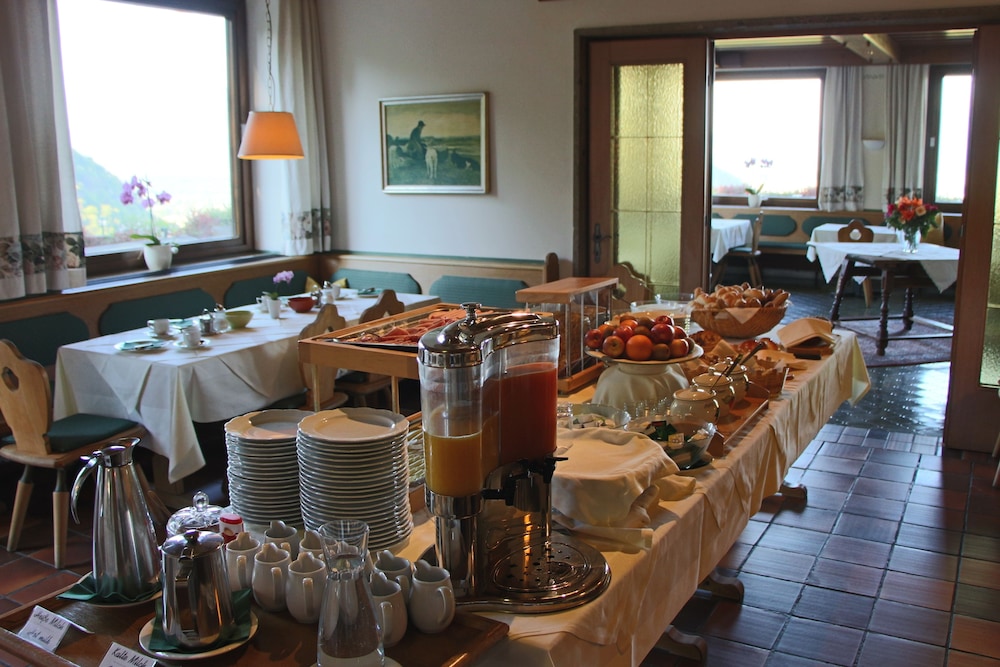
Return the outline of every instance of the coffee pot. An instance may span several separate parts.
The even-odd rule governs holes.
[[[232,600],[223,546],[224,540],[221,534],[193,529],[168,538],[161,547],[163,587],[162,607],[163,631],[166,638],[177,645],[188,648],[204,648],[231,634],[235,626]]]
[[[97,598],[108,598],[116,594],[128,599],[140,599],[155,592],[160,586],[158,545],[150,512],[137,469],[132,460],[133,450],[139,438],[122,438],[92,453],[76,477],[72,491],[72,511],[75,522],[79,523],[76,506],[79,493],[87,476],[96,469],[97,473],[93,527],[93,575]]]

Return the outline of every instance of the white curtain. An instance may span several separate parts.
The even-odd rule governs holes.
[[[882,182],[885,186],[884,204],[892,203],[901,195],[922,196],[929,65],[893,65],[886,68],[886,140]]]
[[[823,210],[862,210],[864,206],[863,182],[862,95],[863,68],[858,67],[827,68],[823,93],[823,99],[819,207]]]
[[[274,110],[292,112],[302,142],[305,158],[300,160],[254,161],[255,207],[257,234],[261,248],[289,255],[307,254],[332,249],[331,186],[326,133],[329,121],[325,105],[322,75],[322,59],[317,0],[270,0],[272,35],[271,69],[274,79]],[[254,0],[247,5],[250,16],[252,109],[271,111],[267,85],[267,6],[264,0]]]
[[[0,301],[81,285],[85,282],[82,225],[77,204],[62,78],[55,0],[6,0],[0,3]],[[48,40],[38,38],[48,34]]]

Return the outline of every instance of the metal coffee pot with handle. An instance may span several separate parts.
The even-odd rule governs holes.
[[[88,475],[97,469],[93,527],[93,575],[97,598],[108,598],[115,594],[127,599],[140,599],[157,591],[160,586],[160,574],[158,546],[148,505],[132,457],[134,447],[139,442],[138,438],[122,438],[92,453],[77,476],[72,489],[72,511],[74,519],[79,523],[76,509],[78,496]]]
[[[168,538],[162,546],[162,565],[163,587],[162,607],[163,631],[166,638],[177,645],[188,648],[205,648],[230,635],[235,627],[233,607],[223,544],[224,538],[218,533],[193,529]]]

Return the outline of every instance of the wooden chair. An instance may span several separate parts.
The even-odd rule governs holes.
[[[352,404],[359,407],[364,407],[368,405],[368,397],[378,393],[384,393],[394,411],[399,411],[399,400],[398,383],[396,378],[388,375],[359,371],[352,371],[337,380],[337,387],[348,394],[351,398]],[[405,311],[405,306],[398,298],[394,290],[385,289],[372,305],[363,311],[359,319],[359,324],[370,322],[387,316],[400,314]]]
[[[849,223],[838,230],[838,242],[853,242],[870,243],[874,241],[874,233],[861,219],[852,219]],[[865,276],[861,284],[865,300],[866,307],[870,307],[873,299],[872,278],[881,275],[878,271],[873,269]]]
[[[763,285],[762,273],[759,264],[758,259],[762,253],[759,248],[759,243],[764,214],[760,213],[753,221],[751,226],[752,236],[750,245],[731,248],[718,264],[712,282],[713,286],[721,284],[730,259],[734,258],[746,261],[749,275],[750,283],[755,286]]]
[[[304,390],[291,396],[280,399],[269,405],[266,409],[295,409],[322,410],[335,409],[347,403],[349,397],[346,393],[335,391],[337,368],[307,364],[299,360],[299,368],[303,384]],[[301,340],[346,328],[346,321],[334,304],[325,304],[320,308],[315,319],[301,330],[297,340]]]
[[[17,486],[7,544],[8,552],[17,549],[34,484],[34,468],[46,468],[56,471],[56,484],[52,495],[54,562],[56,568],[62,569],[67,537],[69,502],[66,469],[113,440],[129,437],[142,437],[146,432],[141,425],[129,420],[83,413],[77,414],[58,420],[53,420],[52,394],[49,379],[42,365],[23,356],[13,343],[3,338],[0,342],[0,408],[12,434],[2,440],[6,445],[0,449],[0,456],[25,466]]]

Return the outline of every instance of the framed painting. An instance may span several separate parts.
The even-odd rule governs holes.
[[[389,193],[458,193],[481,194],[488,191],[488,168],[487,98],[485,93],[473,93],[384,99],[380,101],[382,140],[382,169],[383,191]]]

